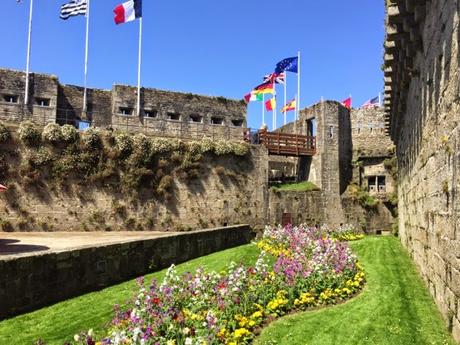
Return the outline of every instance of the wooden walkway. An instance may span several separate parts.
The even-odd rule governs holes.
[[[312,156],[316,154],[316,137],[312,136],[307,136],[287,133],[275,132],[262,131],[258,132],[260,144],[266,146],[270,155],[297,156]]]

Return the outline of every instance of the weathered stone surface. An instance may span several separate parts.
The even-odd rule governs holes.
[[[399,171],[399,226],[402,243],[407,247],[448,325],[452,326],[453,337],[460,342],[458,321],[460,296],[459,281],[460,262],[459,257],[459,226],[460,204],[458,199],[460,162],[458,153],[460,149],[459,102],[459,56],[458,41],[459,29],[458,2],[451,0],[418,3],[414,1],[405,3],[412,4],[399,14],[402,26],[398,27],[399,38],[394,36],[394,26],[387,26],[388,41],[394,41],[399,59],[391,63],[391,74],[385,74],[394,81],[391,93],[385,93],[390,108],[387,114],[392,137],[396,143]],[[386,44],[388,54],[390,45]]]
[[[91,248],[76,248],[61,252],[14,256],[10,258],[4,258],[0,260],[0,319],[26,312],[91,291],[96,290],[164,268],[172,264],[177,264],[201,256],[225,249],[248,243],[254,236],[248,225],[240,225],[231,227],[211,229],[184,233],[151,239],[137,240],[131,242],[97,245]]]

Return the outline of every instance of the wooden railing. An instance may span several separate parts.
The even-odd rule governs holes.
[[[295,134],[277,132],[259,131],[259,142],[268,148],[269,154],[289,156],[311,156],[316,154],[316,137],[312,136],[307,136]]]

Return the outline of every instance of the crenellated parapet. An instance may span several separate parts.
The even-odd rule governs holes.
[[[414,58],[418,52],[423,52],[424,48],[423,35],[422,37],[424,23],[426,15],[426,8],[431,1],[407,0],[386,0],[386,8],[387,12],[386,23],[387,34],[386,34],[384,58],[384,104],[386,115],[386,127],[394,141],[397,141],[400,128],[400,120],[406,108],[406,101],[408,94],[409,85],[412,78],[420,73],[414,66]]]

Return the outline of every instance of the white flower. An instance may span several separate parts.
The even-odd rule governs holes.
[[[80,339],[80,336],[77,334],[74,335],[74,339],[77,343]]]
[[[91,337],[94,335],[94,332],[92,328],[90,330],[89,328],[87,335]]]
[[[190,331],[191,330],[187,327],[185,327],[182,331],[184,335],[188,335]]]
[[[193,343],[193,342],[192,338],[187,337],[185,341],[185,345],[192,345]]]

